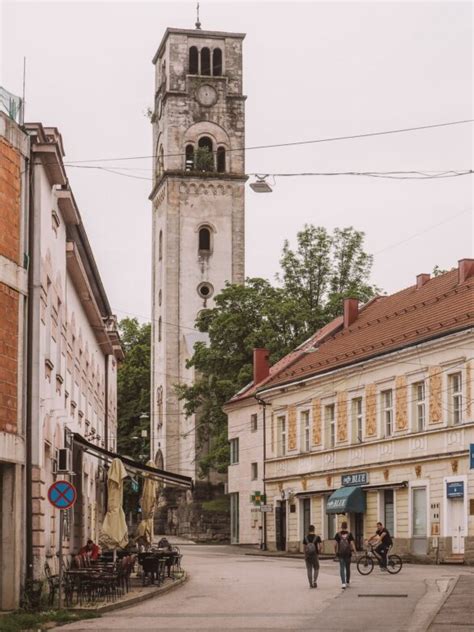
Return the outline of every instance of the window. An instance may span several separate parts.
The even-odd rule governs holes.
[[[158,341],[161,342],[162,338],[162,321],[161,316],[158,321]]]
[[[189,144],[186,146],[185,153],[185,171],[192,171],[194,168],[194,149],[193,145]]]
[[[160,262],[162,260],[163,240],[163,235],[161,229],[159,233],[158,248],[158,258]]]
[[[211,230],[207,227],[201,227],[199,230],[199,251],[209,253],[211,250]]]
[[[210,48],[204,47],[201,51],[201,70],[200,74],[210,76],[211,74],[211,67]]]
[[[324,413],[325,427],[326,437],[326,447],[335,447],[335,404],[331,404],[324,407]]]
[[[255,414],[251,414],[250,424],[251,426],[251,432],[253,432],[257,431],[258,423],[258,417],[257,413],[253,413]]]
[[[426,537],[427,533],[427,516],[426,493],[426,488],[424,487],[412,488],[412,536]]]
[[[352,398],[351,408],[352,442],[355,443],[362,443],[363,424],[362,397]]]
[[[286,416],[277,416],[278,439],[278,443],[277,456],[284,456],[286,453]]]
[[[229,493],[230,499],[230,508],[231,530],[231,543],[235,544],[239,542],[239,493]]]
[[[309,410],[305,410],[300,412],[300,438],[301,436],[300,444],[300,448],[302,452],[306,452],[310,451],[310,414]]]
[[[391,490],[385,490],[383,493],[384,520],[384,524],[392,536],[394,531],[394,493],[393,489]]]
[[[237,464],[239,461],[239,440],[240,439],[236,438],[235,439],[231,439],[229,442],[230,448],[230,464]]]
[[[217,48],[213,50],[213,75],[216,76],[221,76],[222,74],[222,52],[220,48]]]
[[[383,432],[385,437],[391,436],[393,429],[393,399],[392,390],[381,391],[381,400]]]
[[[255,463],[251,463],[251,480],[256,480],[258,477],[258,463],[254,462]]]
[[[326,514],[326,539],[334,539],[337,529],[336,514],[328,513],[330,514]],[[326,504],[329,498],[328,495],[326,498]]]
[[[221,146],[222,147],[218,147],[217,152],[217,171],[220,173],[224,173],[226,169],[226,152],[225,148]]]
[[[448,385],[450,402],[449,409],[450,423],[454,425],[461,423],[462,419],[462,377],[460,372],[448,376]]]
[[[197,288],[197,291],[199,296],[204,299],[208,299],[212,297],[214,290],[212,284],[206,282],[202,282]]]
[[[189,50],[189,74],[195,75],[199,74],[199,58],[198,51],[197,47],[193,46]]]
[[[423,431],[425,427],[425,385],[424,381],[420,381],[420,382],[413,384],[412,390],[413,394],[412,401],[413,399],[413,408],[414,418],[413,431],[418,432]]]
[[[211,139],[205,135],[199,139],[198,144],[198,149],[197,154],[195,160],[195,168],[199,171],[214,171],[214,163],[213,144]]]

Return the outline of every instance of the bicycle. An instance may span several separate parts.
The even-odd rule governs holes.
[[[366,552],[358,558],[356,563],[358,572],[362,575],[368,575],[373,571],[376,561],[379,565],[382,569],[381,562],[382,558],[375,550],[374,546],[368,543]],[[395,554],[387,555],[387,564],[386,568],[389,573],[396,574],[401,571],[403,564],[401,557]]]

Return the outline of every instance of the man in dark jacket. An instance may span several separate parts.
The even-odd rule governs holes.
[[[317,588],[317,580],[319,572],[319,555],[321,548],[321,537],[315,534],[315,527],[311,524],[308,529],[308,534],[304,537],[303,542],[305,558],[305,561],[310,588]]]

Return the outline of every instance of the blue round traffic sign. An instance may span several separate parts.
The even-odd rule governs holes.
[[[50,486],[48,492],[48,498],[51,504],[58,509],[64,510],[68,509],[74,505],[77,497],[77,493],[74,485],[64,480],[57,481]]]

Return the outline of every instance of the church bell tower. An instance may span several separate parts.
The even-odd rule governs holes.
[[[203,309],[212,307],[215,296],[224,288],[226,282],[244,283],[244,188],[246,179],[244,161],[245,119],[244,115],[245,97],[242,92],[242,45],[245,34],[200,30],[198,23],[195,30],[167,28],[153,61],[155,68],[155,91],[153,121],[154,186],[150,198],[153,204],[152,307],[152,381],[151,450],[157,466],[196,479],[198,450],[195,428],[200,421],[194,416],[187,418],[174,386],[178,384],[193,384],[194,370],[185,367],[197,341],[207,342],[205,336],[194,328],[196,316]]]

